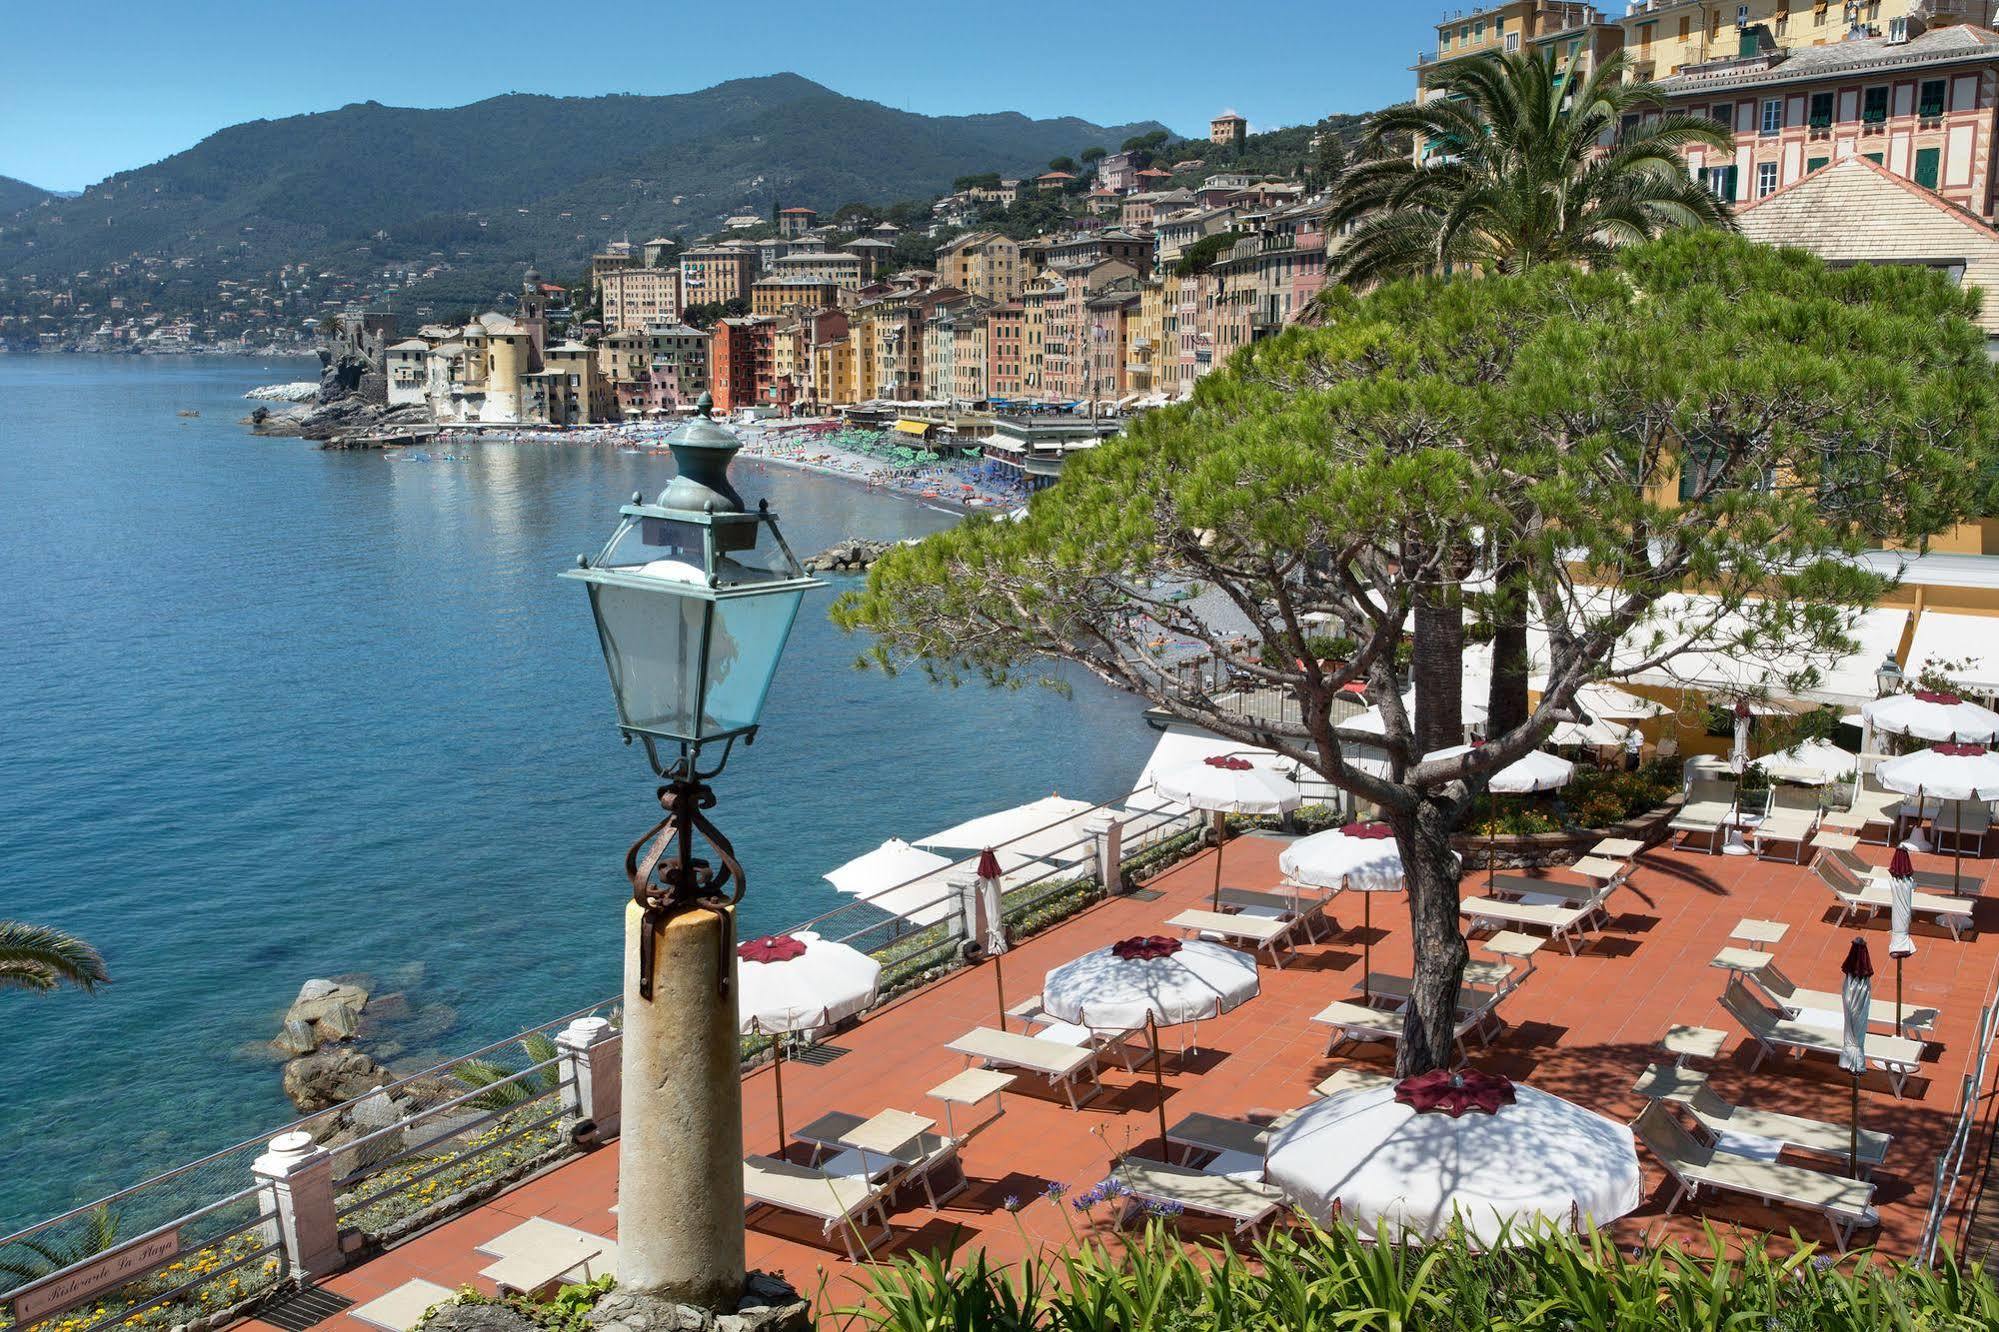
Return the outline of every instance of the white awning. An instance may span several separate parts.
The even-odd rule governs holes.
[[[975,851],[994,846],[1026,855],[1069,861],[1088,857],[1086,834],[1082,826],[1095,807],[1088,802],[1052,795],[1020,806],[975,818],[916,841],[920,847]]]
[[[1946,672],[1954,681],[1975,689],[1999,689],[1999,617],[1926,610],[1918,617],[1905,670],[1912,679],[1929,665],[1969,663],[1961,669]]]

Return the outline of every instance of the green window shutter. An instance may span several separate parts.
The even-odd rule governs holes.
[[[1946,95],[1946,81],[1941,79],[1924,81],[1920,86],[1919,105],[1919,115],[1926,118],[1940,117],[1944,114]]]
[[[1940,148],[1923,148],[1916,151],[1913,178],[1918,185],[1934,190],[1938,187],[1940,170]]]
[[[1879,165],[1883,164],[1883,153],[1879,152],[1864,153],[1864,157],[1869,161]]]
[[[1738,198],[1739,167],[1731,164],[1726,170],[1724,178],[1724,188],[1722,194],[1724,200],[1732,202]]]
[[[1827,166],[1829,162],[1829,158],[1822,156],[1807,158],[1806,169],[1806,174],[1811,174]]]

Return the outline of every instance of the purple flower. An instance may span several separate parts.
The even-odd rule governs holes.
[[[1132,1194],[1132,1189],[1122,1181],[1113,1177],[1105,1180],[1097,1187],[1105,1198],[1118,1198],[1127,1197]]]
[[[1059,1199],[1067,1190],[1067,1184],[1059,1182],[1050,1182],[1045,1189],[1044,1196],[1051,1200]]]
[[[1002,1199],[1002,1209],[1008,1212],[1017,1212],[1022,1205],[1020,1198],[1014,1195],[1008,1195]]]
[[[1157,1201],[1148,1205],[1149,1214],[1158,1217],[1176,1217],[1184,1213],[1184,1204],[1172,1201]]]

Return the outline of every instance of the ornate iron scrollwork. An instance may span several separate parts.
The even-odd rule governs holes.
[[[732,908],[741,898],[746,879],[729,840],[701,813],[716,803],[712,789],[697,775],[668,782],[658,788],[658,800],[666,816],[632,844],[624,864],[637,903],[643,911],[640,945],[640,998],[649,1002],[652,998],[658,932],[671,918],[685,911],[714,911],[722,920],[717,961],[719,996],[727,998],[733,967],[734,948]],[[720,868],[696,854],[696,834],[714,853]]]

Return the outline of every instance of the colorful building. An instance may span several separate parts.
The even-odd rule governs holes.
[[[681,312],[679,271],[673,268],[629,267],[608,271],[601,276],[599,293],[604,328],[609,332],[640,330],[654,323],[678,321]]]
[[[748,300],[755,273],[756,258],[754,249],[744,249],[733,245],[703,246],[685,252],[680,260],[681,292],[683,308],[724,303],[733,300]]]

